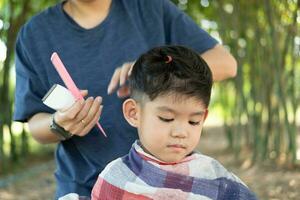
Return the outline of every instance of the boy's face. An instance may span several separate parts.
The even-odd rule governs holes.
[[[124,103],[123,108],[124,115],[128,122],[138,129],[139,137],[144,150],[162,161],[169,162],[177,162],[181,160],[194,150],[198,143],[200,138],[203,124],[207,114],[207,109],[198,99],[194,98],[183,97],[178,99],[173,95],[166,96],[162,96],[158,97],[152,101],[146,101],[141,104],[136,104],[131,114],[126,116],[126,102]],[[133,101],[128,104],[135,104],[136,102],[132,99],[126,101]]]

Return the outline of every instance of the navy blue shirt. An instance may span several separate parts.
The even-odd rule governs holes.
[[[16,87],[14,120],[25,122],[33,115],[40,112],[52,113],[55,111],[42,104],[41,99],[54,83],[64,85],[50,61],[50,57],[53,52],[58,53],[78,87],[89,91],[89,96],[102,96],[104,106],[100,121],[109,138],[104,138],[96,127],[90,133],[83,137],[75,136],[58,144],[56,152],[57,169],[55,175],[57,182],[57,192],[56,197],[72,192],[85,196],[89,196],[98,175],[107,163],[118,157],[125,155],[129,150],[132,144],[137,138],[136,130],[128,125],[123,117],[122,108],[123,99],[119,99],[115,94],[107,96],[107,87],[115,69],[124,63],[136,60],[138,56],[153,47],[168,44],[185,45],[201,53],[215,46],[218,42],[196,25],[191,19],[168,0],[113,0],[111,6],[109,14],[103,22],[97,26],[88,30],[81,27],[64,12],[61,3],[44,11],[31,19],[28,23],[23,26],[18,36],[16,47]]]

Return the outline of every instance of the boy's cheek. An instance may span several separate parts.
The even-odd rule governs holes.
[[[168,126],[166,125],[167,124],[160,121],[156,120],[154,121],[153,121],[150,123],[149,124],[148,128],[155,132],[159,131],[162,132],[163,132],[168,129]]]

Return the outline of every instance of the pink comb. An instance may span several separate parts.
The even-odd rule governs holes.
[[[53,64],[58,73],[62,79],[66,86],[73,95],[77,101],[78,100],[84,99],[80,92],[80,91],[75,84],[70,75],[66,69],[64,65],[56,52],[54,52],[51,57],[51,61]],[[107,136],[105,132],[99,122],[97,122],[97,126],[106,138]]]

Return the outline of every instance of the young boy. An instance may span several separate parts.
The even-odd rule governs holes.
[[[125,156],[109,163],[99,176],[92,192],[92,200],[105,199],[163,199],[223,199],[230,200],[241,199],[245,200],[256,199],[255,195],[236,176],[229,172],[218,162],[212,158],[198,153],[194,151],[200,139],[203,124],[207,116],[212,86],[212,74],[206,62],[194,51],[181,46],[166,46],[153,49],[142,55],[133,66],[129,81],[132,96],[123,103],[123,110],[124,116],[130,125],[137,128],[140,139],[134,143],[129,153]]]

